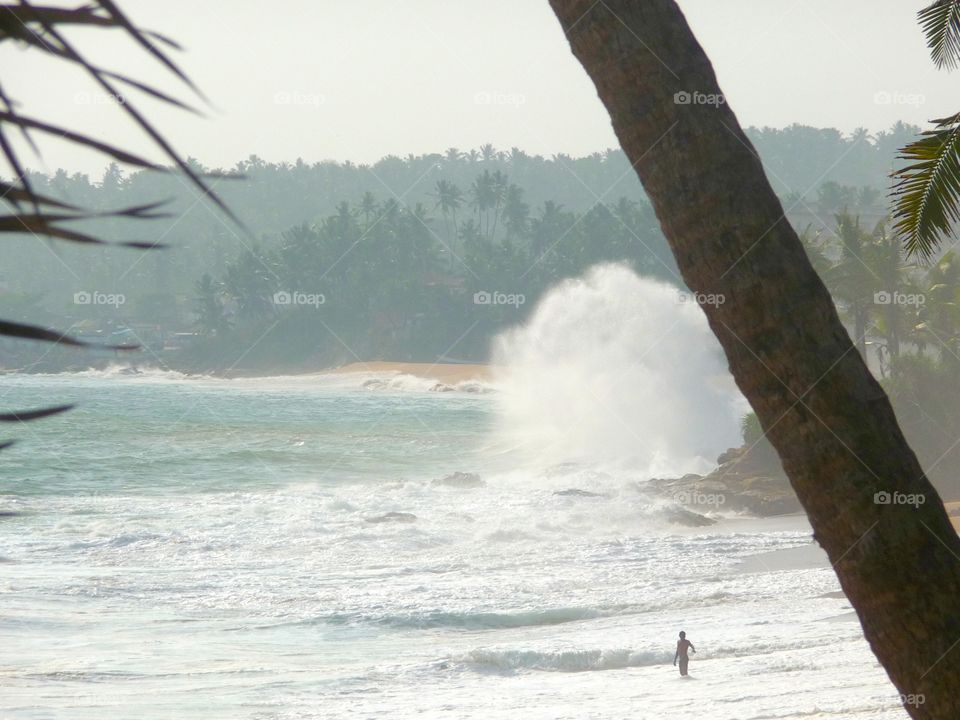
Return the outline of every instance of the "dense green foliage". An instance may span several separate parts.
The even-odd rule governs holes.
[[[144,344],[160,346],[154,334],[203,333],[202,351],[153,359],[199,367],[277,368],[351,360],[353,356],[430,359],[446,356],[483,360],[492,333],[523,318],[546,287],[599,261],[624,260],[645,274],[679,283],[673,262],[635,174],[619,149],[580,158],[531,156],[515,148],[505,153],[488,145],[472,151],[385,158],[371,166],[329,162],[271,164],[253,157],[231,169],[245,178],[216,181],[216,190],[259,240],[255,245],[174,175],[140,172],[126,175],[112,165],[97,183],[80,174],[33,175],[32,182],[41,191],[93,209],[110,209],[170,197],[171,219],[103,218],[81,227],[108,240],[140,239],[167,244],[169,249],[146,254],[114,247],[93,250],[51,245],[29,235],[12,242],[5,256],[0,310],[14,319],[74,329],[88,336],[131,328]],[[896,151],[917,129],[900,124],[877,136],[798,126],[750,133],[794,224],[825,228],[834,214],[846,208],[870,221],[885,216],[885,184]],[[323,307],[275,307],[272,293],[285,291],[324,295]],[[523,305],[474,306],[473,295],[478,290],[525,296]],[[39,368],[86,362],[84,356],[48,351]],[[6,355],[0,361],[22,366],[29,358]],[[78,292],[107,302],[77,304]],[[110,304],[109,297],[123,297],[123,304]],[[210,170],[191,160],[194,170]]]
[[[474,151],[381,160],[371,167],[332,163],[275,165],[253,158],[235,167],[246,179],[219,181],[217,189],[259,239],[256,244],[239,234],[174,176],[140,172],[125,176],[113,165],[96,184],[83,175],[33,176],[41,191],[101,210],[169,196],[178,212],[168,220],[100,219],[87,228],[110,241],[138,237],[169,244],[169,250],[146,254],[119,248],[56,247],[30,236],[19,238],[6,255],[0,311],[13,319],[70,328],[81,337],[140,343],[147,348],[139,362],[192,370],[279,371],[322,367],[361,359],[486,360],[491,338],[502,329],[523,320],[550,286],[603,261],[625,261],[640,273],[679,285],[676,268],[642,188],[619,150],[582,158],[529,156],[515,149],[505,154],[487,146]],[[951,392],[960,356],[960,264],[951,253],[930,268],[910,262],[889,230],[885,192],[896,151],[917,129],[900,125],[875,137],[801,127],[750,133],[792,222],[803,229],[809,256],[831,291],[857,345],[887,387],[914,447],[939,478],[960,466],[952,418],[960,416],[960,393]],[[0,363],[46,371],[113,360],[60,348],[38,350],[8,343],[0,348]],[[767,447],[754,420],[743,427],[749,443]],[[94,300],[76,303],[78,293]]]
[[[960,491],[960,442],[960,388],[956,381],[960,367],[960,257],[953,251],[945,252],[933,266],[915,261],[883,220],[870,226],[849,213],[839,213],[833,228],[803,235],[811,260],[830,290],[855,343],[885,387],[910,444],[917,453],[928,474],[952,495]],[[745,421],[745,438],[750,427]]]

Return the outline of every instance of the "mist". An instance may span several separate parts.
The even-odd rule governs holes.
[[[925,4],[898,0],[457,1],[63,2],[43,6],[0,0],[0,145],[3,257],[0,273],[0,569],[0,717],[272,720],[276,718],[433,717],[476,719],[602,717],[953,719],[960,520],[960,259],[951,243],[960,211],[960,124],[950,66],[960,63],[959,0]]]

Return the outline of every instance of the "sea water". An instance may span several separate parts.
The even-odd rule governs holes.
[[[282,718],[664,718],[688,715],[710,720],[906,718],[896,694],[862,637],[860,626],[802,515],[761,520],[705,509],[718,523],[694,528],[670,523],[672,502],[646,489],[651,474],[700,463],[730,439],[723,420],[739,400],[734,393],[691,388],[710,408],[679,396],[673,368],[694,363],[704,378],[713,370],[706,326],[682,317],[677,326],[661,325],[669,300],[661,287],[639,285],[616,268],[603,270],[547,299],[526,329],[502,339],[499,370],[491,384],[466,383],[448,392],[431,392],[433,382],[402,375],[329,374],[227,380],[147,370],[4,376],[2,405],[13,409],[76,401],[77,410],[47,420],[2,428],[20,442],[0,455],[0,718],[224,720]],[[600,288],[643,294],[662,314],[613,302],[623,328],[661,334],[656,352],[602,382],[589,376],[607,371],[591,348],[604,334],[561,356],[549,346],[552,332],[615,332]],[[671,665],[678,633],[683,628],[696,648],[686,679]],[[574,380],[588,383],[593,402],[571,395]],[[535,373],[539,349],[553,354],[548,372]],[[469,482],[443,483],[454,472],[476,474]],[[633,423],[644,429],[635,445],[624,426]],[[642,414],[657,413],[668,433]]]
[[[7,718],[337,718],[344,717],[555,718],[661,718],[688,711],[709,719],[821,717],[902,718],[894,693],[866,644],[833,575],[802,517],[761,520],[733,517],[707,528],[684,528],[665,521],[663,500],[644,492],[645,476],[568,463],[550,467],[512,469],[508,453],[489,445],[496,418],[495,393],[430,392],[413,380],[376,390],[362,387],[361,377],[317,376],[264,381],[189,379],[167,373],[114,377],[90,375],[6,376],[4,401],[10,407],[33,407],[53,400],[79,402],[78,409],[60,417],[9,429],[21,442],[3,453],[0,512],[0,716]],[[685,629],[696,647],[688,680],[670,665],[678,630]],[[482,487],[455,487],[432,482],[457,471],[478,473]],[[391,512],[411,514],[402,521],[371,522]]]

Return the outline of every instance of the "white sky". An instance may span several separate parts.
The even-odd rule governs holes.
[[[175,57],[216,106],[205,120],[140,101],[182,154],[196,157],[209,166],[230,166],[253,153],[269,161],[334,159],[369,163],[386,154],[440,152],[452,146],[468,150],[488,141],[501,150],[517,146],[531,153],[581,155],[616,145],[608,119],[586,75],[572,55],[546,0],[218,0],[120,0],[120,4],[139,25],[175,37],[187,50]],[[958,75],[937,71],[930,60],[914,15],[926,2],[904,0],[678,0],[691,25],[710,56],[723,89],[743,125],[783,127],[794,122],[849,131],[860,125],[877,132],[899,119],[918,124],[956,111]],[[148,155],[149,143],[80,75],[11,47],[0,47],[0,63],[6,63],[5,90],[23,104],[20,111],[81,129],[99,129],[101,136]],[[104,31],[75,30],[70,33],[95,60],[143,79],[160,79],[162,88],[179,91],[179,85],[120,35],[104,43]],[[58,141],[42,145],[45,162],[31,166],[100,172],[105,160]],[[891,103],[876,102],[877,93],[887,93]]]

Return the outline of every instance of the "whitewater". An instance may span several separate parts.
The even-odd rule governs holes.
[[[550,292],[527,324],[500,337],[495,351],[492,381],[433,393],[434,382],[391,372],[228,379],[146,369],[3,377],[4,405],[13,409],[76,401],[72,413],[10,429],[20,442],[0,457],[0,718],[262,719],[275,718],[666,718],[688,713],[707,720],[907,718],[896,694],[862,637],[859,624],[802,516],[767,519],[717,515],[717,525],[695,529],[671,523],[671,501],[646,491],[649,477],[700,470],[737,439],[737,420],[744,407],[698,309],[680,302],[674,289],[606,266]],[[683,628],[697,648],[686,679],[671,665],[677,634]]]

